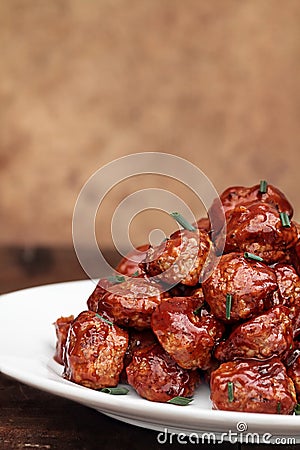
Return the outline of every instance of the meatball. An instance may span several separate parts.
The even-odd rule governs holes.
[[[199,381],[199,375],[197,371],[191,371],[179,367],[169,354],[165,352],[159,344],[155,344],[150,347],[143,348],[134,352],[133,358],[126,370],[129,384],[137,391],[140,396],[151,401],[162,402],[166,402],[174,397],[179,396],[189,397],[193,395],[195,387]]]
[[[221,203],[223,207],[224,213],[233,209],[241,205],[246,205],[252,203],[261,202],[269,204],[275,208],[280,212],[286,212],[291,219],[293,215],[293,210],[292,206],[283,193],[278,189],[268,183],[266,193],[260,193],[260,185],[256,185],[251,187],[237,186],[227,188],[220,196]],[[223,216],[220,210],[220,206],[219,202],[215,201],[209,211],[209,216],[214,218],[214,225],[217,231],[219,231],[223,224],[222,220]]]
[[[99,300],[108,292],[109,288],[113,286],[113,282],[112,284],[108,279],[104,278],[99,280],[96,286],[96,287],[88,299],[87,302],[88,309],[97,313]]]
[[[142,330],[129,329],[129,342],[128,347],[125,354],[124,360],[124,364],[122,372],[120,377],[120,381],[126,383],[127,379],[126,369],[132,360],[134,352],[138,349],[141,349],[147,347],[152,346],[152,344],[157,343],[156,335],[150,329]]]
[[[237,358],[251,358],[266,359],[272,356],[276,356],[284,358],[293,348],[293,331],[292,322],[289,317],[289,309],[284,306],[278,306],[272,308],[265,313],[258,316],[245,323],[241,324],[234,329],[227,340],[220,343],[215,352],[215,357],[221,361],[225,361]]]
[[[61,317],[54,323],[56,334],[57,339],[56,346],[56,350],[54,356],[54,360],[59,363],[63,365],[64,355],[65,346],[67,338],[68,333],[70,326],[74,319],[73,315],[66,317]]]
[[[300,305],[300,278],[297,273],[293,266],[285,264],[279,263],[274,266],[274,269],[276,276],[279,289],[280,303],[289,306],[296,305]]]
[[[67,339],[65,351],[65,362],[64,377],[69,380],[89,388],[98,389],[105,387],[112,387],[117,385],[119,381],[119,376],[123,367],[123,360],[128,344],[128,332],[111,323],[109,323],[96,313],[91,311],[83,311],[73,322],[70,327]]]
[[[124,275],[129,276],[133,276],[133,275],[137,276],[142,274],[142,271],[138,264],[143,261],[150,246],[148,243],[144,245],[140,246],[130,252],[124,257],[120,261],[116,268],[116,271]]]
[[[221,257],[218,265],[208,279],[204,281],[202,286],[205,298],[211,309],[211,311],[218,319],[231,323],[247,319],[269,307],[272,306],[273,293],[277,288],[277,282],[275,273],[271,268],[260,262],[247,259],[242,254],[236,253],[231,253]],[[230,296],[231,307],[228,309],[228,296]]]
[[[119,325],[133,327],[139,329],[150,328],[151,316],[155,308],[168,294],[164,292],[161,286],[144,278],[129,278],[125,282],[114,285],[110,288],[110,292],[106,293],[99,301],[97,310],[101,315],[106,314],[113,319],[114,323]]]
[[[297,241],[295,244],[295,246],[290,249],[289,248],[287,262],[293,265],[298,275],[300,276],[300,225],[297,221],[293,221],[296,227],[297,231]]]
[[[274,357],[266,361],[252,360],[238,360],[222,363],[218,369],[212,372],[210,384],[211,388],[211,398],[214,409],[257,413],[292,414],[296,403],[296,394],[293,382],[287,375],[285,366],[278,358]]]
[[[293,335],[294,339],[298,337],[300,334],[300,305],[294,305],[289,307],[289,317],[292,323],[293,333]]]
[[[197,298],[189,297],[176,297],[167,300],[159,305],[155,310],[152,316],[151,322],[152,328],[163,348],[169,353],[179,366],[188,369],[193,369],[200,368],[204,370],[208,369],[211,365],[211,353],[215,344],[222,336],[225,327],[216,319],[212,315],[205,311],[201,314],[201,303]]]
[[[199,282],[200,275],[203,269],[211,247],[211,242],[207,232],[200,230],[192,231],[182,230],[170,236],[170,238],[156,247],[150,247],[147,253],[145,261],[139,265],[149,277],[155,277],[168,284],[174,285],[180,282],[185,285],[194,286]]]
[[[258,202],[246,205],[240,205],[226,212],[226,240],[224,249],[224,253],[237,252],[250,252],[262,258],[268,264],[285,261],[287,256],[287,250],[294,246],[297,241],[297,229],[292,221],[289,227],[283,226],[277,209],[266,203]],[[217,235],[216,240],[217,252],[223,240],[219,240]]]
[[[294,352],[293,359],[290,363],[287,370],[288,376],[293,380],[296,392],[297,398],[298,403],[300,403],[300,350],[298,349]]]

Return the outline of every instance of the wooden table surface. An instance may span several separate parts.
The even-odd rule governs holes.
[[[60,450],[123,449],[133,450],[145,447],[150,450],[155,449],[170,448],[174,449],[207,447],[207,443],[194,445],[188,443],[184,445],[177,442],[163,445],[157,442],[157,432],[128,425],[110,418],[93,410],[62,398],[57,397],[27,386],[0,373],[0,450],[27,449],[56,449]],[[49,283],[87,278],[85,274],[81,268],[72,249],[20,248],[1,248],[0,253],[0,293],[8,292],[27,287]],[[232,444],[215,444],[216,448],[225,449],[270,449],[269,445]],[[109,261],[113,263],[117,261],[118,256],[108,251],[107,256]],[[277,448],[296,449],[300,445],[278,445]]]

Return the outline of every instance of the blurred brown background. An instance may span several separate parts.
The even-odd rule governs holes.
[[[0,2],[0,121],[1,125],[0,142],[0,245],[71,245],[71,219],[76,198],[85,181],[101,166],[120,156],[142,151],[163,151],[184,157],[201,168],[220,191],[233,184],[251,185],[264,178],[280,187],[295,205],[296,218],[300,218],[299,176],[300,64],[300,2],[296,0],[279,1],[275,0],[187,0],[89,0],[5,0]],[[125,190],[118,189],[101,213],[102,221],[108,224],[113,210],[124,195],[151,184],[133,178]],[[139,220],[135,238],[137,243],[144,240],[143,226],[149,226],[149,217]],[[103,245],[110,245],[109,231],[103,230]]]

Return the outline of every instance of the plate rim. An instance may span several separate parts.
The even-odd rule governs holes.
[[[73,383],[63,379],[45,379],[40,374],[18,370],[18,363],[24,363],[24,358],[27,362],[31,359],[12,355],[10,356],[2,354],[0,348],[0,372],[5,374],[23,383],[52,394],[72,400],[107,414],[113,417],[115,412],[116,420],[121,420],[120,412],[124,413],[124,423],[126,418],[141,414],[138,421],[146,423],[147,427],[151,429],[151,420],[157,419],[158,409],[159,413],[158,423],[162,425],[162,428],[166,428],[162,419],[176,426],[184,419],[188,419],[189,423],[185,423],[183,428],[195,432],[195,422],[204,422],[205,430],[218,433],[229,429],[229,427],[240,422],[246,422],[249,432],[251,428],[260,432],[269,427],[274,431],[279,425],[281,430],[287,431],[293,436],[299,437],[300,443],[300,416],[250,413],[242,413],[235,411],[210,410],[191,405],[183,408],[175,405],[153,402],[138,397],[134,397],[128,401],[129,397],[125,396],[111,396]],[[93,289],[97,280],[86,279],[46,284],[22,289],[0,295],[0,316],[7,302],[18,302],[33,293],[32,299],[41,291],[55,291],[74,290],[79,286],[88,292]],[[49,370],[48,364],[58,364],[53,361],[53,355],[45,354],[45,358],[42,363],[45,370]],[[81,300],[84,308],[87,297]],[[40,359],[32,360],[41,365]],[[55,334],[53,329],[53,342],[55,342]],[[61,316],[58,309],[57,317]],[[95,392],[98,399],[95,401]],[[2,332],[0,328],[0,340]],[[55,308],[60,306],[55,304]]]

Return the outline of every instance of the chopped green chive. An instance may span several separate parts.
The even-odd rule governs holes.
[[[295,406],[294,413],[295,411],[295,415],[300,415],[300,404],[299,403]]]
[[[277,403],[277,414],[281,414],[281,403],[279,400]]]
[[[112,395],[126,395],[129,391],[129,389],[122,387],[106,387],[101,389],[100,388],[100,392],[106,393]]]
[[[193,400],[194,399],[185,397],[179,396],[176,396],[166,402],[172,404],[173,404],[181,406],[185,406],[189,404],[189,403],[193,401]]]
[[[96,312],[96,317],[98,317],[98,318],[112,326],[113,324],[113,323],[97,313]]]
[[[189,231],[196,231],[196,228],[185,219],[180,213],[176,212],[172,212],[171,214],[170,212],[170,216],[176,220],[178,224],[182,226],[185,229]]]
[[[263,262],[263,258],[262,258],[259,256],[252,253],[246,252],[245,251],[244,256],[246,259],[250,259],[256,261]]]
[[[232,295],[230,294],[226,294],[226,319],[229,320],[231,315],[232,298]]]
[[[287,213],[285,212],[280,212],[280,219],[283,227],[285,227],[289,228],[291,226],[289,217]]]
[[[262,180],[261,179],[260,184],[259,192],[263,194],[267,192],[268,185],[266,180]]]
[[[232,403],[234,400],[234,386],[233,382],[228,382],[227,386],[228,390],[228,399],[229,403]]]
[[[107,277],[107,280],[114,284],[116,284],[121,283],[125,281],[125,276],[121,275],[114,275],[116,276],[111,276]]]
[[[139,271],[138,270],[134,272],[131,276],[132,277],[138,277],[139,275]]]
[[[201,311],[202,309],[201,305],[200,307],[196,308],[193,312],[194,315],[198,315]]]

